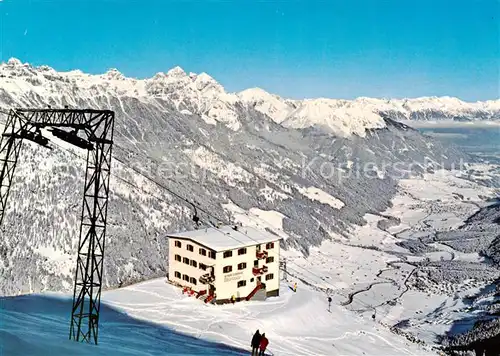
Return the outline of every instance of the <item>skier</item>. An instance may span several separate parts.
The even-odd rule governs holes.
[[[265,355],[265,351],[269,343],[268,339],[265,337],[265,333],[264,332],[261,336],[260,345],[260,352],[259,356],[263,356]]]
[[[328,303],[329,303],[328,307],[328,311],[331,312],[331,305],[332,299],[329,295],[328,299]]]
[[[296,292],[297,288],[297,284],[295,281],[294,286],[294,292]]]
[[[259,330],[257,330],[254,335],[251,342],[252,350],[252,356],[258,356],[259,352],[259,348],[261,340],[261,336],[259,332]]]

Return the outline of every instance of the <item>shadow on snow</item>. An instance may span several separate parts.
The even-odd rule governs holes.
[[[153,323],[132,318],[102,303],[99,330],[99,346],[69,340],[69,325],[72,302],[69,298],[33,295],[0,298],[0,355],[30,355],[35,356],[49,355],[53,356],[64,355],[193,355],[221,356],[226,355],[248,355],[249,351],[242,350],[219,343],[204,340],[188,335],[180,333]]]

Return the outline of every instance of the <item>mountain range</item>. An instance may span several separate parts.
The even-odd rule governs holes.
[[[424,121],[447,120],[459,121],[500,120],[500,99],[471,103],[452,97],[424,97],[412,99],[379,99],[362,97],[352,100],[329,99],[325,98],[296,100],[282,98],[259,88],[252,88],[236,93],[227,93],[222,85],[206,73],[187,73],[180,67],[173,68],[166,73],[158,73],[151,78],[141,80],[127,77],[114,68],[101,75],[90,75],[77,70],[66,72],[58,72],[47,66],[34,67],[13,58],[0,65],[0,77],[3,83],[1,89],[10,93],[5,104],[12,105],[13,101],[8,100],[9,96],[16,97],[22,101],[22,92],[27,89],[26,84],[31,84],[29,89],[41,96],[37,99],[43,99],[47,91],[64,89],[69,92],[60,92],[60,101],[64,95],[69,104],[78,104],[72,94],[78,92],[84,98],[100,93],[104,90],[113,97],[133,97],[144,102],[156,97],[171,102],[180,113],[187,116],[198,115],[206,122],[212,124],[219,122],[236,131],[240,127],[236,105],[248,106],[265,115],[284,127],[295,128],[319,127],[337,136],[348,136],[354,134],[364,137],[366,129],[384,127],[384,116],[395,120]],[[52,104],[56,104],[58,99],[54,98]]]
[[[396,190],[398,178],[439,168],[449,168],[475,160],[456,148],[445,146],[431,137],[425,136],[397,120],[500,120],[500,101],[466,103],[454,98],[429,98],[394,100],[360,98],[352,101],[327,99],[287,100],[255,88],[238,93],[229,93],[214,79],[206,74],[187,73],[177,67],[148,79],[130,79],[113,69],[101,75],[90,75],[79,71],[59,72],[47,66],[37,67],[12,59],[0,65],[0,109],[57,107],[113,109],[116,113],[114,155],[127,165],[113,161],[104,279],[106,287],[114,287],[166,274],[168,253],[165,233],[194,228],[191,206],[136,172],[140,171],[225,221],[244,222],[268,229],[285,238],[284,248],[294,248],[307,255],[308,249],[337,234],[348,236],[354,225],[364,224],[363,215],[386,210]],[[1,233],[0,250],[0,294],[9,295],[47,290],[72,290],[79,223],[84,166],[83,153],[54,140],[52,152],[29,142],[24,144]],[[201,215],[202,221],[216,223],[212,216]]]

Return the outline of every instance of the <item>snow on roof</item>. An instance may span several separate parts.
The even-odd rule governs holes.
[[[205,246],[218,252],[228,250],[270,242],[273,242],[281,239],[281,237],[273,234],[265,230],[257,229],[253,227],[245,227],[237,226],[238,230],[234,230],[233,226],[223,226],[219,228],[209,228],[166,235],[170,238],[179,238],[188,239]]]

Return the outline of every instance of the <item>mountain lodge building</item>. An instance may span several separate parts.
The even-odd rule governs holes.
[[[264,230],[251,227],[231,226],[225,226],[218,228],[210,228],[172,234],[168,235],[169,241],[169,270],[168,277],[170,282],[190,289],[207,302],[223,303],[228,302],[234,297],[236,301],[245,300],[265,300],[267,296],[279,296],[280,277],[279,262],[281,237]]]

